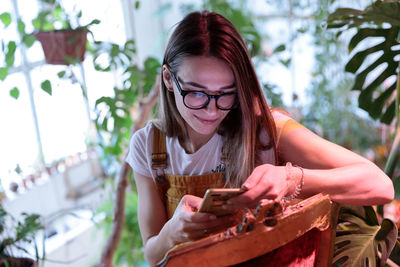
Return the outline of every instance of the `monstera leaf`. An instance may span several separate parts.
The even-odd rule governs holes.
[[[372,118],[377,119],[379,118],[383,123],[390,124],[394,118],[395,112],[395,100],[391,97],[396,89],[396,79],[388,80],[389,77],[398,75],[398,67],[400,59],[400,46],[399,42],[400,32],[400,1],[391,2],[377,1],[363,10],[359,10],[347,8],[340,8],[328,17],[328,28],[340,28],[340,32],[356,26],[358,30],[349,43],[349,51],[351,52],[365,40],[367,45],[373,44],[361,49],[354,54],[346,65],[345,71],[356,74],[355,80],[352,90],[357,90],[361,91],[359,97],[359,107],[367,111]],[[370,59],[374,57],[378,58],[373,61]]]
[[[396,242],[398,232],[395,224],[390,219],[383,219],[380,226],[375,212],[372,207],[368,206],[364,207],[348,206],[343,206],[340,212],[339,222],[335,244],[335,251],[333,261],[333,266],[376,266],[377,263],[378,247],[382,256],[379,261],[379,266],[384,266]]]

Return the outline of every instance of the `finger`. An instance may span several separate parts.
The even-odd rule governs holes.
[[[200,239],[210,235],[213,232],[211,232],[207,229],[198,229],[198,230],[191,232],[189,236],[190,240],[192,240],[192,241]]]
[[[242,186],[243,189],[248,190],[252,189],[255,186],[259,183],[263,176],[265,172],[265,170],[261,168],[256,168],[252,173],[246,180]]]
[[[186,195],[182,197],[182,198],[177,209],[181,207],[184,212],[181,216],[181,219],[187,222],[191,222],[198,223],[205,222],[207,221],[216,219],[216,216],[212,214],[206,213],[196,212],[193,210],[198,210],[201,204],[202,198],[197,197],[192,195]]]
[[[277,196],[271,196],[270,192],[272,188],[272,186],[268,181],[268,180],[264,178],[265,179],[260,179],[258,184],[254,186],[250,189],[236,197],[233,198],[227,201],[227,205],[224,206],[225,208],[230,209],[245,207],[248,205],[258,201],[264,198],[272,197],[274,198]]]
[[[209,213],[197,212],[188,212],[184,215],[183,219],[188,222],[197,223],[204,223],[218,219],[217,218],[217,216],[213,214]]]
[[[220,217],[214,221],[210,221],[206,223],[195,224],[191,225],[196,229],[192,229],[189,234],[189,232],[187,233],[191,238],[200,237],[206,236],[210,234],[222,231],[226,229],[239,223],[234,216],[223,216],[225,217]]]
[[[210,233],[214,233],[223,231],[229,228],[238,224],[240,222],[237,220],[233,217],[234,218],[231,218],[222,222],[221,223],[221,224],[210,227],[207,231]]]

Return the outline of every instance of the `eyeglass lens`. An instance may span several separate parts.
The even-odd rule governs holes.
[[[198,91],[200,92],[191,92],[187,93],[184,97],[184,102],[188,107],[195,108],[202,108],[206,106],[210,101],[210,98],[215,98],[217,107],[221,109],[229,109],[234,105],[236,96],[234,93],[225,94],[217,95],[209,95],[203,92]]]
[[[175,74],[171,72],[174,81],[183,98],[183,101],[186,107],[193,109],[201,109],[207,106],[212,98],[215,98],[217,108],[224,110],[228,110],[234,108],[236,101],[236,93],[232,92],[233,93],[226,93],[218,95],[210,95],[200,91],[187,91],[182,89],[178,80]]]

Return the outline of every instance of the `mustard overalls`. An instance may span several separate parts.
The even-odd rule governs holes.
[[[161,198],[166,208],[166,213],[169,220],[172,217],[182,197],[187,194],[193,195],[199,197],[203,197],[207,189],[212,188],[221,188],[225,187],[224,172],[211,173],[200,175],[180,175],[164,174],[164,170],[167,166],[166,137],[158,128],[154,126],[153,154],[152,155],[152,168],[156,170],[156,174],[155,183],[158,189]],[[275,123],[277,128],[277,139],[276,144],[278,145],[281,136],[294,129],[303,127],[301,124],[289,118],[282,119],[278,119]],[[226,152],[223,148],[221,161],[226,162],[227,150]]]
[[[199,197],[203,197],[207,189],[212,188],[221,188],[225,186],[225,182],[223,178],[224,172],[209,173],[201,175],[182,175],[164,174],[164,170],[167,166],[166,139],[165,141],[166,136],[156,127],[154,127],[154,135],[152,161],[152,168],[156,170],[156,174],[155,183],[158,189],[161,198],[166,208],[166,213],[169,220],[172,217],[182,197],[187,194],[193,195]],[[225,162],[224,152],[221,161]]]

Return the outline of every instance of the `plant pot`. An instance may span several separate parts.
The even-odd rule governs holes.
[[[7,267],[5,266],[14,267],[35,267],[37,266],[36,262],[32,259],[28,258],[21,258],[10,257],[0,260],[0,267]],[[5,262],[9,263],[8,264],[7,266]]]
[[[71,30],[67,31],[58,31],[38,32],[33,35],[40,41],[45,55],[46,63],[51,64],[57,64],[68,65],[75,62],[80,62],[84,60],[84,56],[86,49],[87,31],[83,30]]]

